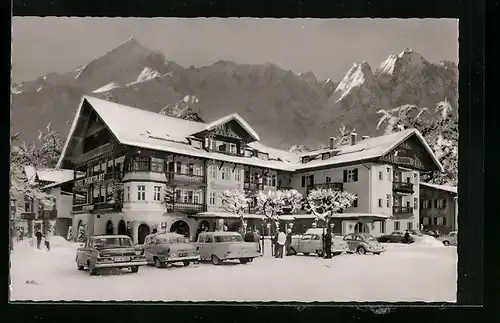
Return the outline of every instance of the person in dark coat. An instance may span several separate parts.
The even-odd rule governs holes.
[[[258,251],[260,255],[261,253],[261,238],[258,230],[256,230],[253,232],[254,238],[254,242],[256,242],[258,246]]]
[[[292,235],[292,230],[290,229],[287,230],[286,241],[285,245],[286,247],[286,256],[287,256],[291,255],[291,251]]]
[[[248,230],[244,236],[244,241],[247,242],[255,242],[254,239],[255,238],[253,232],[252,234],[251,230]]]
[[[273,257],[274,255],[277,259],[279,257],[278,248],[278,243],[279,229],[278,227],[274,235],[272,240],[273,250]]]
[[[35,234],[37,242],[37,249],[40,249],[40,247],[42,240],[42,236],[43,236],[40,230],[37,230],[36,234]]]
[[[409,231],[406,231],[402,240],[403,243],[410,243],[410,236]]]

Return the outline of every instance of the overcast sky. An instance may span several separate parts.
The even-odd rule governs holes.
[[[355,62],[367,61],[375,70],[390,53],[398,53],[406,48],[411,48],[423,55],[427,60],[437,62],[444,60],[458,61],[458,21],[454,19],[257,19],[244,18],[224,19],[184,19],[160,18],[148,19],[126,18],[61,18],[13,17],[13,82],[32,80],[50,72],[67,72],[100,56],[133,36],[145,47],[163,52],[168,59],[186,67],[210,65],[219,60],[229,60],[238,63],[262,63],[271,62],[285,69],[289,69],[297,73],[311,71],[320,79],[340,80]]]

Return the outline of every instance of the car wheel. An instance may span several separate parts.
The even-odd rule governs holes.
[[[290,254],[292,255],[296,255],[297,253],[295,249],[293,248],[290,249]]]
[[[357,252],[360,254],[366,254],[366,249],[363,247],[358,247]]]
[[[212,255],[211,260],[214,265],[220,265],[221,261],[216,255]]]
[[[241,258],[239,259],[241,264],[245,264],[249,262],[250,261],[246,258]]]
[[[309,256],[310,253],[303,253],[304,256]]]
[[[93,276],[96,275],[97,275],[97,268],[95,268],[95,265],[91,265],[89,261],[88,266],[89,270],[89,274]]]
[[[253,258],[249,258],[248,260],[249,262],[253,262]]]
[[[450,244],[450,242],[445,240],[444,242],[443,240],[443,244],[446,246],[449,246]]]
[[[323,257],[323,252],[321,250],[317,250],[319,251],[316,251],[317,256],[319,257]]]
[[[331,254],[334,256],[338,256],[342,254],[342,252],[336,252]]]
[[[84,266],[81,265],[77,262],[76,261],[77,270],[81,271],[84,270]]]
[[[132,266],[131,269],[132,274],[133,273],[137,273],[139,270],[139,266]]]
[[[164,264],[160,261],[158,257],[155,257],[154,260],[154,264],[156,268],[163,268],[164,266]]]
[[[190,261],[184,261],[183,263],[185,267],[186,265],[186,267],[190,265]]]
[[[378,252],[374,252],[373,254],[376,255],[380,255],[382,253]]]

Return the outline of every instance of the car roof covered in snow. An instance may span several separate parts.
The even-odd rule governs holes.
[[[241,234],[237,232],[229,231],[211,231],[207,232],[203,232],[199,234],[201,235],[205,235],[222,236],[229,236],[240,235],[241,237]]]
[[[88,237],[91,238],[95,238],[93,239],[98,238],[126,238],[130,239],[130,237],[126,235],[106,235],[102,234],[104,235],[95,235]]]

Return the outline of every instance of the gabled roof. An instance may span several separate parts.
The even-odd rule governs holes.
[[[443,185],[432,184],[428,183],[420,182],[420,185],[438,190],[445,191],[456,194],[458,194],[457,187],[453,186]]]
[[[49,185],[62,183],[74,180],[73,179],[73,170],[64,169],[42,168],[37,170],[34,166],[29,165],[24,167],[24,170],[30,184],[33,184],[39,181],[48,182],[52,183]]]
[[[207,125],[202,131],[210,131],[221,125],[225,124],[233,120],[237,122],[254,140],[258,141],[261,139],[258,135],[244,119],[236,113],[232,113],[234,114],[231,114],[216,120]]]
[[[297,169],[306,169],[333,165],[365,160],[382,157],[388,153],[411,136],[415,134],[425,148],[440,171],[443,173],[444,169],[432,150],[421,134],[417,129],[409,129],[382,136],[365,139],[360,141],[354,145],[346,145],[332,149],[324,149],[318,150],[318,154],[330,151],[336,152],[336,155],[324,160],[314,160],[307,163],[298,165]],[[315,151],[302,154],[301,156],[308,156],[315,155]]]

